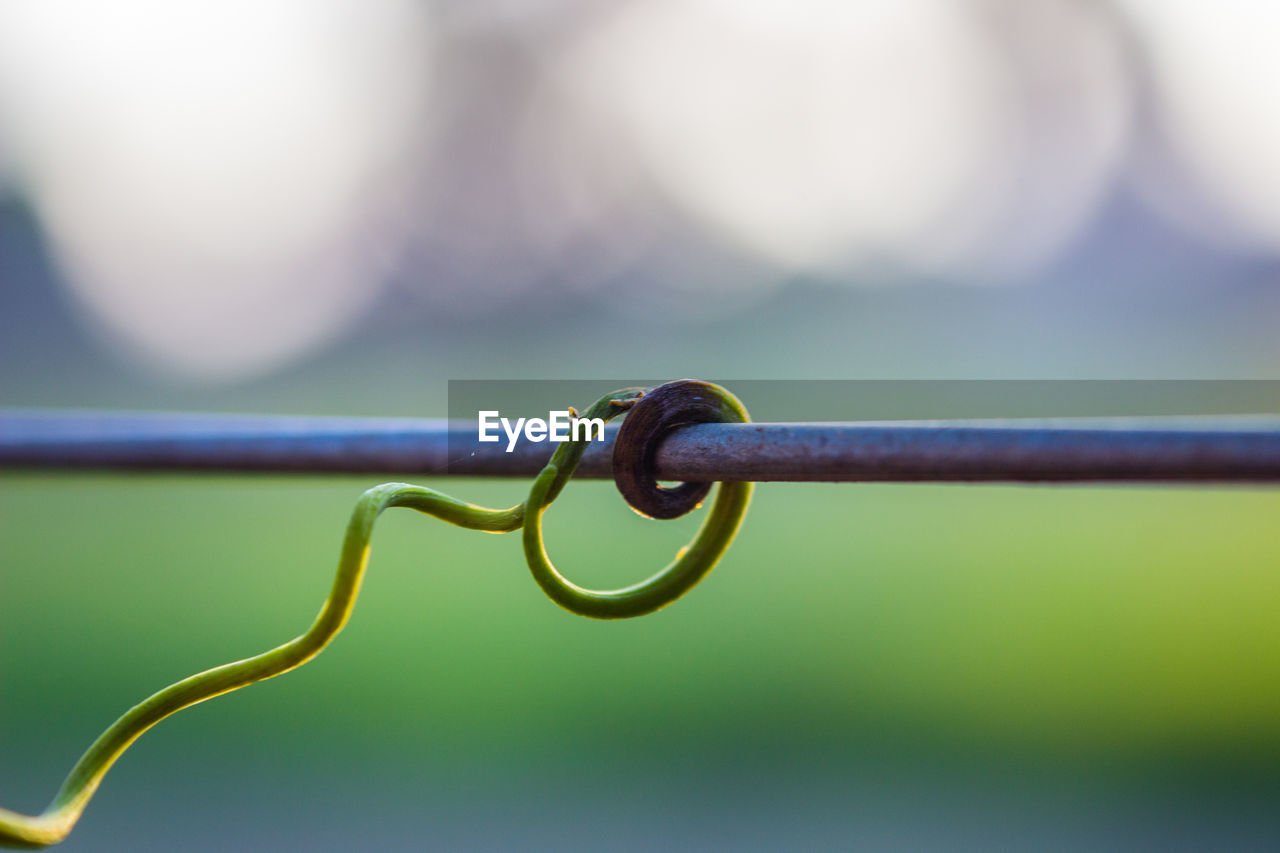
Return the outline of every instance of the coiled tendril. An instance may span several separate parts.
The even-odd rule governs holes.
[[[682,596],[714,567],[735,536],[750,500],[751,483],[721,483],[711,510],[694,539],[669,566],[640,584],[613,591],[593,591],[577,586],[560,575],[547,556],[542,542],[541,517],[575,471],[588,442],[585,437],[562,443],[534,481],[526,501],[503,511],[480,507],[424,487],[392,482],[371,488],[359,498],[348,523],[331,592],[310,628],[298,637],[265,653],[198,673],[165,688],[130,709],[97,738],[73,768],[49,807],[32,817],[0,808],[0,844],[34,849],[57,843],[69,834],[110,767],[140,735],[166,717],[191,705],[290,671],[317,656],[343,628],[351,613],[367,566],[372,528],[377,517],[388,507],[410,508],[458,526],[491,532],[508,532],[523,528],[524,553],[534,579],[552,600],[571,611],[591,618],[620,619],[651,613]],[[630,484],[618,483],[625,497],[636,482],[648,482],[659,492],[679,492],[657,488],[652,472],[653,453],[664,432],[673,426],[703,420],[747,421],[746,411],[732,395],[717,386],[685,380],[652,389],[626,388],[606,395],[592,405],[583,416],[608,420],[628,410],[638,413],[633,428],[621,431],[615,443],[615,465],[625,458]]]

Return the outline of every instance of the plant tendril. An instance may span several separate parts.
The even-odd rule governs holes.
[[[577,586],[560,575],[546,555],[541,530],[542,515],[568,482],[584,453],[588,437],[562,442],[533,483],[525,502],[501,511],[470,504],[425,487],[391,482],[370,488],[358,500],[348,523],[332,588],[310,629],[292,640],[263,654],[203,671],[164,688],[127,711],[90,746],[70,772],[51,804],[39,815],[30,816],[0,808],[0,844],[34,849],[54,844],[66,839],[110,767],[139,736],[164,718],[197,703],[295,669],[318,655],[344,627],[354,606],[367,565],[373,524],[382,511],[393,506],[412,509],[457,526],[491,532],[509,532],[523,528],[523,544],[528,565],[536,582],[551,599],[568,610],[591,618],[618,619],[648,614],[680,598],[715,566],[739,528],[751,495],[751,483],[722,483],[702,528],[671,565],[639,584],[614,591],[593,591]],[[740,403],[723,388],[685,380],[651,390],[628,388],[610,393],[593,404],[581,417],[608,420],[629,410],[649,412],[679,407],[692,389],[716,405],[685,416],[679,423],[696,422],[688,419],[745,421],[749,418]],[[632,467],[630,476],[653,481],[652,460],[656,445],[673,420],[640,416],[650,428],[620,432],[615,445],[615,461],[625,456],[643,461]],[[624,496],[632,500],[619,479]]]

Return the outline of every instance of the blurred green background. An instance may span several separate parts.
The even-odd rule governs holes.
[[[324,656],[297,672],[191,709],[148,733],[109,775],[68,849],[295,849],[426,845],[533,849],[792,848],[847,845],[973,847],[1267,846],[1275,838],[1280,706],[1276,524],[1280,496],[1266,491],[764,484],[730,556],[692,595],[653,617],[616,624],[570,618],[530,583],[515,538],[458,530],[406,511],[389,511],[378,524],[369,579],[350,627]],[[77,754],[113,716],[149,692],[192,671],[263,650],[301,631],[324,598],[347,510],[364,484],[350,481],[8,476],[0,493],[5,558],[1,791],[7,806],[38,810]],[[575,483],[547,516],[549,544],[563,569],[584,584],[630,583],[660,565],[691,535],[693,519],[658,524],[629,512],[606,483]],[[441,485],[474,501],[503,506],[521,498],[522,485],[461,480]]]

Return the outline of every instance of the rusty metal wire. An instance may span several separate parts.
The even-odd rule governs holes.
[[[704,424],[676,428],[661,445],[656,456],[657,474],[664,479],[680,481],[794,481],[827,482],[892,481],[1280,482],[1280,417],[1259,415],[1232,416],[1015,420]],[[377,419],[28,410],[0,410],[0,468],[375,474],[532,477],[545,465],[556,445],[521,440],[509,454],[502,444],[480,444],[474,422],[415,419]],[[616,430],[608,430],[604,441],[590,444],[576,476],[599,479],[612,477],[611,449]]]

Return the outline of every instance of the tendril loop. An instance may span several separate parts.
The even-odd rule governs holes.
[[[640,514],[657,519],[675,519],[699,507],[709,491],[711,483],[687,482],[671,488],[659,486],[655,474],[657,449],[668,432],[679,426],[710,422],[746,422],[749,418],[741,403],[725,390],[709,383],[693,380],[678,380],[654,388],[634,403],[615,440],[612,457],[615,483],[627,502]]]
[[[535,480],[526,503],[523,537],[526,559],[535,580],[549,597],[569,611],[592,618],[617,619],[638,616],[660,609],[685,594],[712,569],[735,536],[750,499],[751,483],[722,483],[706,519],[691,543],[680,551],[673,563],[639,584],[612,591],[592,591],[576,585],[561,575],[547,556],[543,542],[541,516],[550,502],[547,496],[560,480],[560,463],[575,467],[583,450],[564,445]],[[652,472],[655,447],[668,430],[679,425],[713,420],[742,422],[748,419],[745,410],[732,394],[708,383],[682,380],[657,387],[627,402],[629,411],[614,445],[615,482],[633,508],[653,517],[674,518],[689,512],[707,493],[711,484],[683,484],[671,490],[658,486]],[[609,417],[593,409],[593,417]],[[629,431],[627,424],[638,425]]]

